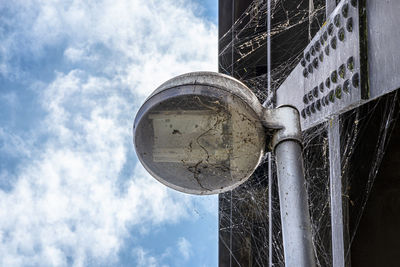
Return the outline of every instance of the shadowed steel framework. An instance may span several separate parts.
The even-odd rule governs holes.
[[[395,266],[397,262],[397,253],[400,249],[400,170],[400,127],[396,124],[399,112],[398,89],[400,85],[400,53],[398,49],[400,38],[399,24],[400,2],[395,0],[382,1],[364,0],[301,0],[297,1],[285,0],[268,1],[254,0],[219,0],[219,71],[239,79],[251,88],[259,99],[268,107],[287,105],[295,106],[301,114],[301,123],[304,137],[303,148],[305,172],[313,234],[313,243],[318,266]],[[284,266],[279,202],[274,155],[270,153],[264,157],[263,162],[251,179],[239,188],[219,195],[219,266]]]

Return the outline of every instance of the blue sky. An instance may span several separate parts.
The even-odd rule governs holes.
[[[182,73],[201,70],[217,71],[217,0],[107,0],[93,1],[71,0],[17,0],[13,1],[0,1],[0,266],[217,266],[217,196],[191,196],[171,190],[155,181],[139,164],[132,145],[132,123],[136,112],[147,95],[165,80]]]

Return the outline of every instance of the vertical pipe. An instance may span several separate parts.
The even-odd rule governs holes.
[[[268,217],[269,237],[269,267],[272,267],[273,265],[273,224],[272,220],[273,216],[272,203],[272,179],[273,181],[272,172],[272,158],[271,153],[268,153]]]
[[[275,146],[275,150],[277,171],[279,192],[283,239],[285,263],[285,267],[312,267],[316,266],[312,240],[310,216],[309,212],[307,195],[304,176],[303,162],[301,145],[297,141],[285,140]]]
[[[340,144],[339,119],[338,116],[334,116],[331,120],[328,127],[329,149],[330,175],[330,186],[331,208],[332,246],[333,267],[345,267],[344,252],[343,218],[342,197],[342,190],[341,167]]]
[[[269,220],[268,224],[269,230],[269,267],[273,267],[273,238],[272,205],[272,178],[273,180],[272,173],[272,155],[270,152],[268,155],[268,208]],[[271,0],[267,0],[267,22],[266,20],[267,26],[267,66],[267,94],[272,94],[271,87]]]
[[[266,20],[267,26],[267,92],[268,94],[272,93],[271,88],[271,0],[268,0],[267,5],[267,22]]]
[[[235,4],[235,0],[233,0],[232,8],[232,12],[231,17],[232,15],[231,38],[231,76],[234,77],[234,57],[235,35],[235,8],[236,8]]]
[[[234,76],[234,48],[235,42],[234,44],[235,36],[235,24],[234,26],[235,20],[235,0],[232,0],[232,8],[231,19],[232,17],[231,24],[231,72],[231,76]],[[233,202],[233,198],[232,189],[230,192],[230,238],[229,243],[230,249],[229,266],[232,267],[233,247],[233,221],[232,216]]]
[[[230,255],[229,260],[229,267],[232,267],[233,248],[232,245],[233,247],[233,216],[232,212],[233,206],[233,198],[232,189],[230,192],[230,232],[229,247],[229,251]]]

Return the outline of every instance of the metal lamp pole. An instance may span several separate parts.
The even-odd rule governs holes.
[[[285,266],[290,267],[312,267],[316,266],[315,255],[313,247],[309,209],[304,174],[302,151],[302,142],[299,112],[294,108],[290,106],[285,106],[275,109],[266,109],[264,115],[264,126],[268,129],[275,129],[272,140],[272,148],[276,158],[277,171],[283,238]]]

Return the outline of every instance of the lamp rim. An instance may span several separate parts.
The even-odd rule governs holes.
[[[260,121],[260,127],[263,127],[261,120],[261,116],[263,109],[262,105],[252,91],[243,83],[227,75],[211,72],[192,72],[175,77],[167,81],[157,88],[144,102],[136,115],[133,126],[133,143],[138,156],[139,160],[148,172],[157,180],[167,186],[181,192],[198,195],[206,195],[222,193],[233,189],[248,180],[248,179],[259,165],[265,150],[265,144],[260,149],[258,160],[252,169],[242,178],[229,185],[219,188],[213,188],[209,190],[201,190],[186,188],[172,183],[155,173],[142,157],[138,149],[136,137],[136,132],[142,120],[151,109],[157,104],[174,97],[193,95],[208,95],[206,94],[199,94],[206,88],[206,90],[220,90],[224,92],[222,95],[227,95],[231,94],[236,97],[248,107]],[[178,88],[183,88],[178,94],[169,94],[161,96],[170,90],[177,92]],[[190,86],[199,86],[196,88],[190,88]],[[155,99],[159,96],[161,100]],[[264,140],[266,136],[261,136]],[[151,103],[153,101],[157,102]]]

